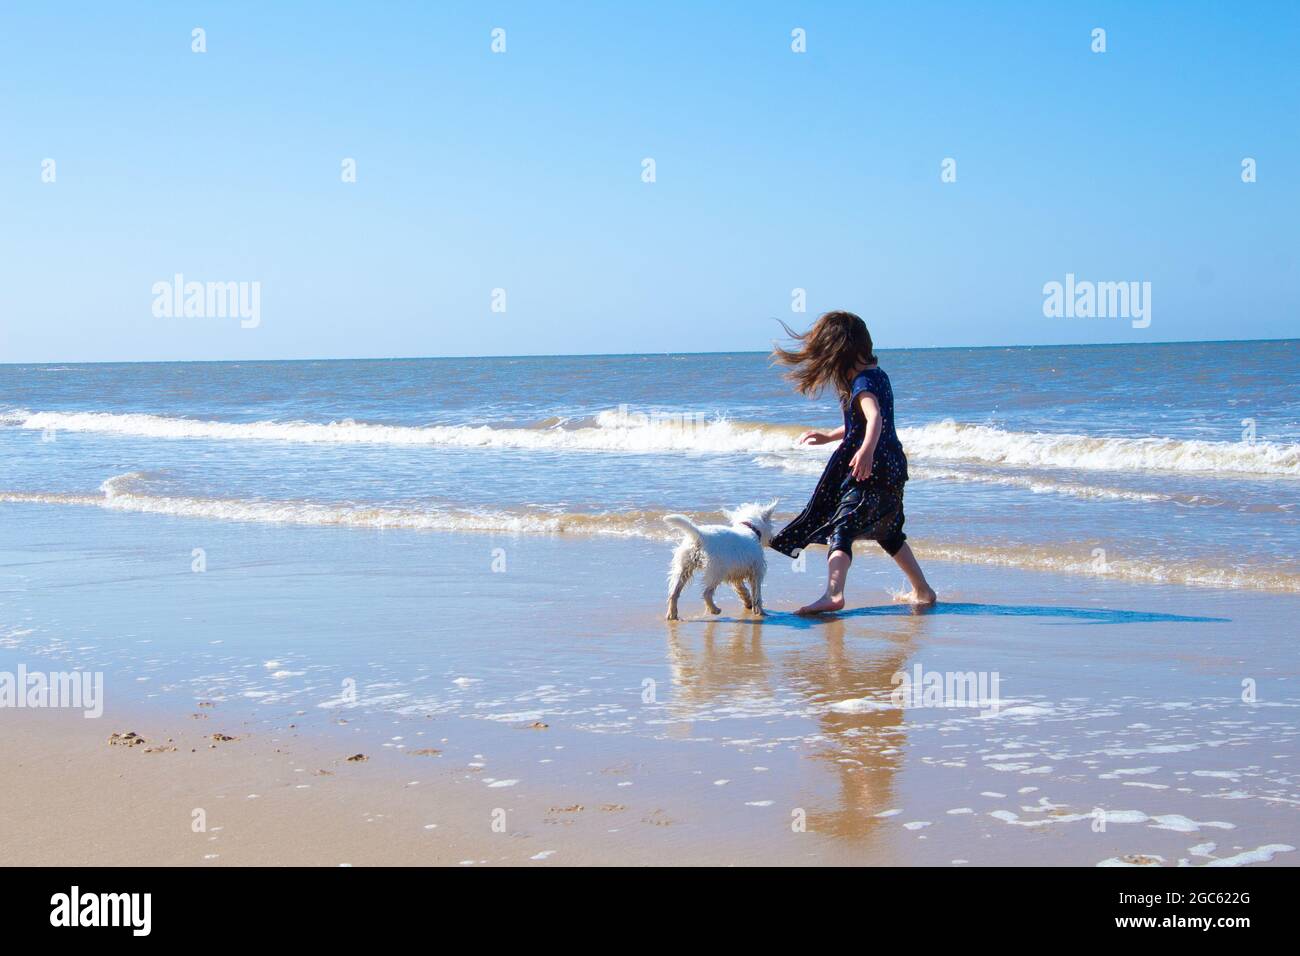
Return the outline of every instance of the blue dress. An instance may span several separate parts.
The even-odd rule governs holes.
[[[850,397],[844,409],[844,439],[829,460],[809,502],[801,514],[772,539],[771,547],[792,557],[810,544],[826,544],[830,551],[839,550],[851,554],[852,541],[860,539],[876,540],[889,555],[896,554],[906,539],[903,529],[903,489],[908,476],[906,457],[895,430],[893,393],[887,374],[877,367],[864,370],[853,379]],[[873,458],[872,473],[866,481],[859,481],[850,474],[849,463],[865,439],[866,421],[857,409],[858,399],[865,392],[875,396],[881,412],[881,430]]]

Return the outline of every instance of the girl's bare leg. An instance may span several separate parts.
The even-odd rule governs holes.
[[[842,610],[845,604],[844,589],[847,571],[851,563],[851,556],[843,551],[836,550],[829,553],[827,562],[828,574],[826,590],[822,597],[816,601],[799,609],[796,613],[809,615],[832,612]]]
[[[909,545],[905,542],[894,558],[896,562],[906,575],[913,589],[911,593],[904,600],[914,604],[934,604],[937,600],[937,595],[928,583]]]

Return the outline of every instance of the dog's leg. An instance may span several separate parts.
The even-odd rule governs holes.
[[[753,611],[760,616],[764,616],[765,612],[762,602],[762,579],[761,575],[756,575],[752,577],[753,593]]]
[[[675,554],[671,564],[669,578],[670,590],[665,618],[670,621],[678,619],[678,600],[683,590],[692,577],[699,563],[694,560],[691,550],[688,546],[681,546]]]
[[[721,609],[716,604],[714,600],[714,595],[717,585],[712,583],[703,590],[703,598],[709,612],[716,615],[721,613]]]
[[[731,582],[736,593],[740,598],[745,608],[750,611],[753,607],[753,602],[750,594],[743,579],[736,579]]]
[[[665,616],[666,620],[673,621],[678,619],[678,599],[691,576],[690,570],[684,568],[680,568],[674,565],[673,573],[670,583],[670,590],[668,601],[667,612]]]

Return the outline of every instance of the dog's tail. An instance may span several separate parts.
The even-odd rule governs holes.
[[[679,514],[672,514],[664,517],[664,522],[671,526],[675,527],[684,532],[697,542],[702,539],[699,530],[686,516]]]

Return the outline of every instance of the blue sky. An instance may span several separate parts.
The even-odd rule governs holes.
[[[0,256],[5,266],[0,362],[213,359],[748,350],[768,347],[781,317],[798,326],[828,307],[858,310],[882,348],[1288,337],[1296,335],[1300,280],[1300,3],[516,3],[157,3],[6,5],[0,36]],[[1095,281],[1151,281],[1151,326],[1137,330],[1125,319],[1044,318],[1042,286],[1069,273]],[[261,283],[260,325],[244,329],[236,319],[154,317],[152,285],[179,272],[188,280]],[[791,313],[791,289],[806,288],[808,315]],[[343,158],[356,158],[357,183],[340,182]],[[1258,182],[1241,182],[1242,158],[1256,159]],[[506,29],[506,53],[491,53],[491,29]],[[807,53],[790,51],[793,28],[806,29]],[[192,28],[206,30],[207,53],[191,52]],[[956,159],[957,182],[940,182],[941,162]],[[1091,52],[1093,28],[1106,29],[1106,53]],[[493,288],[506,289],[506,313],[491,311]],[[656,182],[641,182],[643,158],[656,160]],[[40,181],[45,158],[56,160],[56,182]]]

